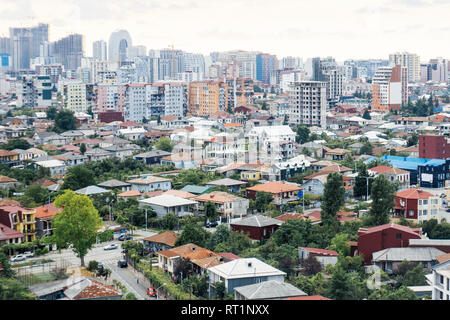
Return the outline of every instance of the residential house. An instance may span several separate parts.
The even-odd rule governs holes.
[[[128,157],[132,157],[133,153],[139,150],[139,147],[138,147],[134,145],[129,144],[125,145],[115,145],[108,147],[101,148],[107,151],[111,152],[112,156],[120,159],[123,160]]]
[[[187,185],[181,189],[181,191],[188,192],[192,194],[199,195],[205,194],[210,192],[211,190],[211,186],[203,186],[191,185]]]
[[[311,256],[316,258],[320,263],[323,269],[325,269],[328,264],[332,265],[333,267],[338,261],[338,254],[335,250],[330,250],[314,248],[303,247],[299,247],[298,250],[299,264],[302,265],[303,261],[309,257]]]
[[[8,227],[17,231],[24,234],[24,238],[23,238],[25,242],[30,242],[36,239],[36,223],[35,216],[36,212],[35,209],[29,209],[14,205],[4,206],[0,207],[0,222]]]
[[[230,223],[231,230],[236,232],[243,233],[248,235],[250,239],[254,240],[269,239],[274,232],[282,225],[282,221],[265,216],[261,215],[254,215],[249,217],[236,221]]]
[[[32,160],[33,158],[33,153],[29,152],[31,151],[20,149],[13,149],[12,152],[15,152],[19,154],[19,160],[22,164],[25,161]]]
[[[47,152],[44,151],[40,149],[34,148],[30,148],[25,151],[32,153],[32,157],[33,159],[44,156],[47,156]]]
[[[137,190],[142,193],[147,192],[158,190],[161,190],[166,191],[171,189],[171,180],[169,179],[153,176],[149,175],[134,179],[128,181],[129,184],[131,184],[131,190]]]
[[[160,150],[154,150],[145,153],[141,153],[134,156],[134,160],[142,161],[147,165],[161,164],[161,159],[170,155],[172,154],[169,152],[164,151]]]
[[[54,159],[60,160],[64,162],[67,167],[78,165],[82,164],[86,162],[88,158],[87,156],[71,152],[69,152],[62,154],[53,156]]]
[[[97,185],[103,188],[110,189],[118,189],[122,191],[126,191],[130,190],[131,186],[131,184],[129,183],[120,181],[115,179],[111,179],[98,184]]]
[[[432,267],[432,288],[433,286],[432,293],[432,300],[450,300],[450,260],[445,261]]]
[[[111,152],[100,148],[95,148],[85,152],[85,156],[87,157],[87,161],[91,161],[94,162],[101,161],[112,157],[115,155]]]
[[[44,144],[49,144],[57,146],[64,145],[68,143],[70,139],[67,138],[54,132],[50,132],[44,131],[46,132],[36,132],[33,138],[35,145]]]
[[[444,252],[434,248],[430,247],[416,248],[418,247],[409,247],[405,248],[388,248],[372,253],[372,263],[380,268],[389,274],[394,273],[398,270],[399,265],[404,261],[420,264],[427,273],[431,271],[431,267],[437,263],[437,257],[445,253]]]
[[[230,192],[234,193],[238,193],[241,189],[241,186],[248,184],[245,182],[228,178],[224,178],[206,183],[206,187],[207,186],[215,187],[213,186],[226,187]]]
[[[193,213],[196,209],[198,202],[193,200],[185,199],[177,196],[166,194],[161,195],[141,200],[139,199],[140,207],[150,206],[156,213],[158,218],[163,218],[166,214],[170,212],[174,213],[177,217],[182,217],[186,215],[193,215]]]
[[[373,258],[372,254],[381,250],[389,248],[401,248],[408,247],[410,239],[420,239],[422,234],[422,228],[412,228],[392,223],[387,224],[369,228],[360,228],[358,232],[357,253],[363,255],[365,264],[370,264]]]
[[[284,282],[284,278],[286,273],[275,268],[255,258],[241,258],[212,267],[207,270],[209,282],[209,298],[216,296],[216,287],[217,283],[221,282],[225,283],[226,293],[234,293],[235,288],[272,280],[280,282]]]
[[[16,152],[0,149],[0,164],[16,165],[19,164],[19,154]]]
[[[432,247],[436,249],[440,250],[446,253],[450,253],[450,239],[431,239],[423,238],[421,239],[410,239],[409,242],[409,247]]]
[[[35,208],[36,212],[36,233],[37,237],[48,236],[52,235],[52,221],[51,221],[55,214],[62,211],[62,208],[56,208],[53,203],[49,203],[51,204],[47,204]]]
[[[298,200],[298,191],[304,189],[294,184],[284,182],[278,182],[274,181],[272,182],[268,182],[263,184],[259,184],[252,187],[246,188],[246,195],[248,199],[256,200],[256,192],[264,192],[272,194],[273,198],[273,203],[280,207],[281,204],[285,204],[289,202]]]
[[[301,290],[297,288],[291,284],[279,281],[271,280],[240,287],[235,287],[234,294],[235,292],[235,300],[284,300],[290,298],[307,296],[307,294]]]
[[[198,209],[203,212],[207,203],[210,202],[214,204],[216,208],[216,212],[223,218],[228,218],[242,217],[247,215],[247,211],[249,207],[249,199],[243,198],[230,194],[226,192],[215,191],[210,193],[197,196],[197,197],[193,199],[199,203]]]
[[[196,195],[185,191],[172,189],[173,190],[169,190],[165,192],[164,193],[164,194],[173,195],[186,199],[192,199],[198,196]]]
[[[50,175],[52,176],[59,175],[63,175],[65,174],[66,166],[64,162],[60,160],[55,159],[51,160],[39,161],[34,164],[40,167],[47,168],[50,170]]]
[[[62,133],[61,132],[61,136],[66,138],[68,142],[72,142],[78,139],[80,139],[84,137],[84,135],[81,131],[75,130],[68,130],[70,131],[66,131]]]
[[[8,244],[21,244],[25,235],[22,233],[5,225],[1,223],[0,224],[0,246]]]
[[[4,190],[12,188],[16,188],[19,184],[19,182],[15,179],[0,175],[0,188]]]
[[[346,154],[351,154],[351,151],[349,150],[341,149],[339,148],[333,149],[325,147],[323,149],[324,151],[322,152],[323,156],[326,160],[334,161],[339,160],[344,160]]]
[[[403,190],[396,193],[394,210],[395,210],[394,216],[402,216],[408,219],[413,219],[418,222],[422,222],[431,219],[437,219],[440,221],[444,217],[440,210],[442,207],[442,200],[439,196],[417,188],[412,188]]]
[[[387,179],[391,182],[398,182],[398,183],[401,188],[405,188],[409,187],[410,183],[410,172],[405,170],[399,169],[395,167],[391,166],[377,166],[368,170],[368,173],[373,176],[383,175]]]
[[[148,237],[144,238],[143,241],[144,249],[155,252],[159,251],[163,251],[167,250],[172,249],[175,247],[175,243],[179,236],[180,235],[172,231],[168,231],[166,232],[161,233]]]
[[[142,198],[142,194],[139,191],[135,190],[127,190],[129,191],[124,191],[118,194],[117,195],[118,199],[127,200],[125,199],[133,198],[138,199]]]
[[[38,300],[122,300],[122,293],[111,286],[101,282],[99,280],[85,277],[71,277],[67,279],[41,283],[30,286],[29,290],[36,296]]]

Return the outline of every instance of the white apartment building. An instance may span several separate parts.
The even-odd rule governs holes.
[[[322,128],[326,128],[327,95],[327,82],[311,81],[299,81],[301,82],[296,82],[291,85],[289,91],[289,100],[290,108],[289,123],[295,125],[318,126]]]
[[[103,40],[100,40],[93,42],[93,58],[96,60],[106,60],[107,58],[107,43]]]
[[[432,268],[432,300],[450,300],[450,259],[433,267]]]
[[[183,117],[187,109],[188,99],[188,86],[183,83],[164,83],[164,105],[163,114],[164,116],[171,115],[179,116]]]
[[[285,70],[280,72],[280,88],[283,94],[289,91],[289,89],[290,85],[296,82],[298,82],[306,80],[306,74],[304,70]]]
[[[86,93],[86,84],[80,81],[75,81],[71,82],[64,82],[64,107],[75,112],[87,112],[88,108],[87,98]]]
[[[145,84],[127,84],[126,87],[126,95],[124,107],[124,117],[126,121],[130,120],[136,122],[142,122],[143,118],[147,116],[147,90]]]
[[[400,65],[407,68],[407,78],[409,83],[414,82],[418,82],[421,80],[420,63],[420,58],[418,55],[406,52],[401,53],[397,52],[389,55],[389,61],[391,66]]]

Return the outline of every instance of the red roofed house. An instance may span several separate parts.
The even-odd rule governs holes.
[[[295,201],[298,199],[297,196],[299,190],[304,189],[295,185],[282,182],[278,182],[274,181],[272,182],[268,182],[263,184],[259,184],[252,187],[246,188],[246,195],[248,199],[256,200],[256,192],[262,192],[271,193],[273,197],[273,203],[277,205],[284,204],[290,201]]]
[[[299,263],[302,264],[302,261],[310,256],[314,256],[321,264],[324,269],[328,264],[334,265],[333,266],[337,263],[338,259],[338,254],[336,251],[332,250],[321,249],[315,248],[299,247],[298,249]]]
[[[395,211],[394,216],[402,216],[408,219],[414,219],[418,222],[435,218],[439,215],[439,210],[442,204],[442,199],[438,196],[416,188],[412,188],[403,190],[396,193],[395,205],[394,207]]]
[[[14,244],[18,244],[22,243],[23,238],[24,234],[15,230],[10,228],[4,224],[0,223],[0,246],[13,243]]]
[[[391,182],[395,182],[395,181],[399,182],[402,187],[408,187],[410,184],[410,172],[405,170],[399,169],[395,167],[391,166],[377,166],[368,170],[368,173],[371,174],[376,175],[374,176],[382,175]]]
[[[392,223],[382,225],[371,228],[360,228],[358,231],[358,247],[357,254],[363,254],[365,264],[370,264],[372,259],[372,253],[388,248],[403,247],[409,247],[409,239],[421,239],[422,232],[422,228],[412,228]]]
[[[55,214],[62,211],[62,208],[56,208],[53,203],[51,203],[35,208],[36,212],[36,228],[37,236],[39,237],[52,235],[52,227],[51,220]]]

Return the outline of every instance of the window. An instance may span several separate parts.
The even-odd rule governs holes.
[[[397,233],[396,235],[396,239],[402,239],[402,234],[401,233]]]

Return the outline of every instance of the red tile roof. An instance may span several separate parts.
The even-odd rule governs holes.
[[[330,256],[338,256],[338,254],[337,252],[333,250],[329,250],[316,248],[300,247],[302,249],[311,253],[319,255]]]
[[[288,213],[275,217],[275,219],[285,222],[287,222],[289,220],[303,220],[306,218],[301,214],[290,214]]]
[[[390,166],[377,166],[370,169],[370,171],[372,171],[376,172],[380,174],[405,174],[409,172],[407,171]]]
[[[410,199],[427,199],[432,196],[434,196],[430,193],[419,189],[414,188],[410,188],[410,189],[403,190],[396,193],[396,196],[401,198]]]
[[[0,175],[0,183],[6,183],[13,182],[17,182],[17,180],[12,178],[8,178],[10,177]]]
[[[12,239],[25,237],[23,236],[25,235],[5,225],[0,223],[0,241],[1,241]]]
[[[269,193],[276,194],[283,192],[287,192],[296,191],[303,189],[303,188],[290,184],[288,184],[284,182],[278,182],[274,181],[272,182],[268,182],[264,184],[255,185],[255,186],[246,189],[246,190],[267,192]]]
[[[387,224],[378,226],[370,228],[361,228],[358,230],[358,234],[368,234],[377,232],[385,230],[391,228],[397,229],[397,230],[401,231],[420,236],[422,232],[422,228],[412,228],[405,226],[400,225],[393,223],[389,223]]]
[[[174,247],[178,236],[176,233],[171,231],[168,231],[152,236],[142,239],[145,241],[151,242],[160,243],[170,246],[170,247]]]
[[[92,284],[88,286],[84,289],[77,295],[74,298],[75,300],[80,299],[86,299],[103,298],[117,296],[121,295],[120,291],[119,291],[111,286],[107,285],[95,280],[90,280]]]
[[[308,296],[292,297],[285,299],[288,300],[331,300],[331,299],[318,295],[314,295],[316,296]]]
[[[47,204],[39,207],[34,208],[36,209],[36,213],[35,217],[41,219],[51,218],[57,213],[62,211],[64,209],[62,208],[56,208],[52,202],[51,204]]]
[[[222,253],[218,253],[218,254],[227,259],[234,260],[242,258],[232,253],[228,252],[220,252]]]

